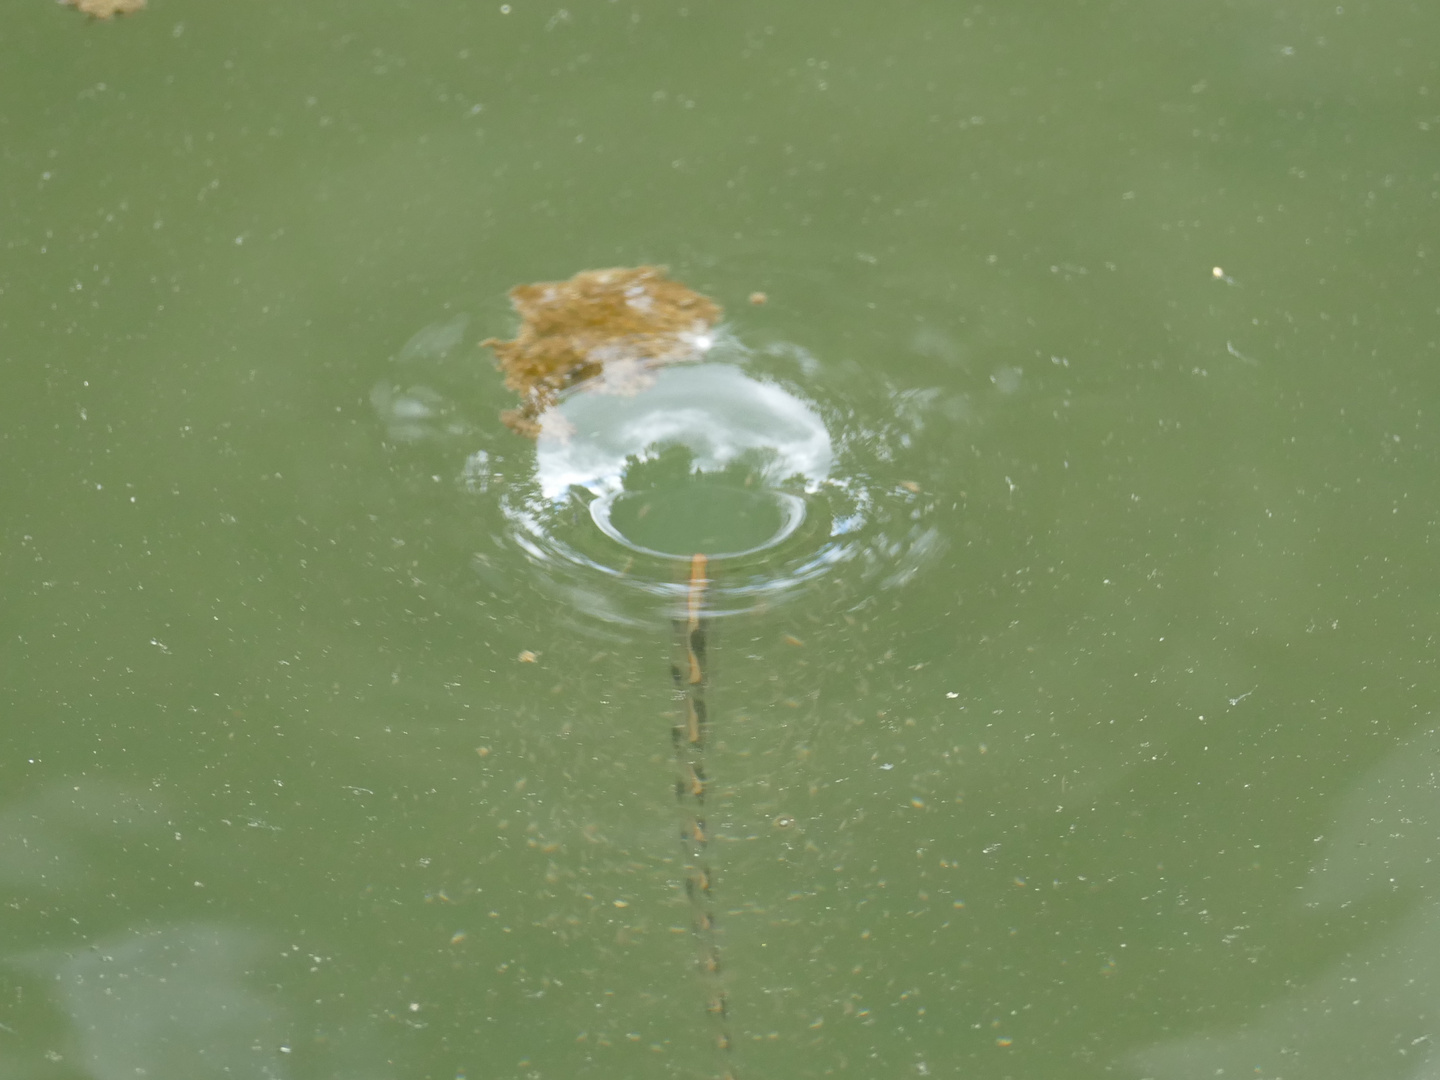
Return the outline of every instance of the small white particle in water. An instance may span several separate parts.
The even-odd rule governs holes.
[[[960,695],[956,692],[951,691],[946,693],[946,697],[949,699],[956,699]]]
[[[502,4],[499,9],[501,14],[509,14],[511,10],[510,5],[506,4]]]
[[[888,771],[893,769],[894,767],[893,763],[885,763],[880,766],[880,769]]]
[[[410,1003],[409,1007],[409,1011],[414,1012],[418,1012],[421,1007],[419,1003]]]

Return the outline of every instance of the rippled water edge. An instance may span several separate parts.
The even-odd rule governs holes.
[[[370,400],[387,439],[415,464],[443,462],[450,472],[440,477],[460,507],[489,525],[466,556],[481,587],[509,594],[521,589],[565,605],[585,631],[603,637],[656,624],[672,615],[684,591],[684,560],[624,548],[595,525],[587,499],[574,492],[547,499],[535,474],[535,449],[501,426],[497,413],[504,403],[480,384],[489,376],[485,357],[462,346],[468,318],[464,314],[420,330],[392,359],[389,376],[371,387]],[[823,481],[793,490],[806,501],[806,519],[777,545],[717,561],[709,600],[714,616],[727,616],[764,610],[817,592],[826,580],[842,572],[872,592],[898,588],[915,580],[947,550],[951,540],[938,524],[941,509],[955,509],[953,493],[926,491],[913,478],[924,466],[919,445],[926,428],[971,420],[969,400],[934,388],[894,387],[881,378],[837,369],[793,342],[771,342],[753,350],[723,325],[707,362],[725,362],[814,406],[834,441],[834,467]],[[397,482],[434,485],[438,476],[397,470]]]

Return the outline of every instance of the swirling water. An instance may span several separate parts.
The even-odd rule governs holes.
[[[549,415],[533,455],[518,437],[474,449],[487,418],[466,415],[464,402],[444,390],[454,329],[469,322],[460,318],[419,330],[394,359],[398,376],[376,383],[370,399],[391,437],[403,443],[428,442],[447,447],[452,463],[450,482],[484,504],[506,529],[490,538],[498,549],[522,551],[534,572],[533,583],[602,621],[628,623],[664,617],[684,588],[682,570],[693,552],[706,553],[718,574],[709,594],[713,617],[776,605],[798,590],[821,588],[827,573],[848,562],[864,564],[867,575],[892,584],[911,579],[946,547],[930,516],[937,505],[910,477],[918,463],[906,452],[913,434],[929,421],[926,399],[886,397],[882,387],[865,387],[862,398],[883,403],[870,419],[844,396],[854,387],[826,387],[826,365],[796,343],[776,343],[753,351],[732,333],[722,333],[704,362],[662,368],[639,388],[577,387]],[[646,595],[658,603],[641,616]]]

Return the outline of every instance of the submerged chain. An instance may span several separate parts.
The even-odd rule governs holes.
[[[719,943],[712,896],[713,879],[708,855],[709,837],[704,808],[708,782],[705,767],[708,721],[705,693],[708,680],[706,663],[707,623],[705,616],[705,595],[708,584],[706,556],[697,553],[691,560],[684,619],[676,619],[676,653],[672,671],[680,715],[671,730],[678,772],[675,791],[682,811],[681,840],[684,863],[684,886],[690,903],[699,970],[704,980],[708,1011],[715,1027],[715,1040],[725,1059],[723,1080],[735,1080],[729,1059],[731,1046],[726,997],[721,978]]]

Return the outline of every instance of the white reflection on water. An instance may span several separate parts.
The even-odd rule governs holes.
[[[535,475],[542,500],[562,500],[580,488],[594,497],[589,506],[591,519],[606,536],[634,552],[665,558],[684,558],[698,550],[715,557],[751,554],[782,544],[805,520],[807,500],[781,489],[786,486],[812,494],[828,479],[834,457],[830,434],[817,409],[783,387],[751,377],[731,363],[704,363],[638,371],[619,391],[608,377],[583,384],[541,415]],[[680,450],[684,468],[666,484],[648,485],[641,478],[651,464]],[[633,487],[643,508],[634,521],[620,524],[619,504]]]
[[[629,460],[646,457],[656,446],[681,445],[693,451],[692,467],[701,472],[720,472],[749,454],[762,464],[764,481],[773,485],[798,476],[812,489],[828,477],[834,457],[830,435],[820,414],[809,404],[779,386],[752,378],[730,363],[667,367],[654,372],[654,383],[630,396],[577,392],[541,416],[542,432],[537,445],[536,474],[544,497],[557,498],[576,485],[601,496],[620,490]]]
[[[443,359],[464,344],[470,319],[467,314],[461,313],[445,321],[431,324],[418,331],[401,349],[395,359],[401,363]]]
[[[92,1080],[262,1078],[281,1080],[303,1068],[364,1080],[395,1075],[384,1068],[389,1056],[369,1019],[355,1021],[344,1044],[320,1044],[324,1022],[350,1024],[350,1003],[313,1000],[314,1011],[274,979],[278,969],[321,962],[309,951],[325,947],[311,934],[306,952],[276,941],[271,933],[207,918],[167,918],[167,907],[191,908],[225,895],[224,883],[237,853],[227,845],[181,845],[176,812],[151,791],[103,778],[67,777],[0,807],[0,887],[5,909],[30,924],[29,948],[12,929],[0,948],[0,979],[8,987],[0,1008],[0,1078],[83,1076]],[[163,850],[168,873],[187,895],[134,905],[134,897],[155,888],[154,861]]]
[[[873,589],[903,588],[920,577],[953,543],[934,517],[946,497],[912,482],[931,472],[916,440],[977,422],[968,399],[930,387],[901,387],[823,362],[797,343],[771,342],[753,350],[722,325],[702,361],[656,366],[621,356],[600,377],[572,390],[541,419],[541,437],[532,444],[501,427],[495,393],[486,387],[489,359],[469,353],[454,358],[461,321],[452,319],[425,327],[391,359],[390,377],[373,384],[370,401],[390,440],[452,453],[457,486],[505,520],[472,555],[476,573],[498,592],[513,591],[522,564],[538,572],[531,580],[607,636],[609,627],[647,625],[677,597],[675,556],[699,550],[727,560],[710,594],[715,614],[744,612],[802,594],[842,565],[853,564]],[[676,448],[689,455],[690,469],[704,480],[690,493],[668,480],[651,487],[636,482],[634,465],[653,464]],[[674,550],[693,531],[716,543]],[[648,514],[641,538],[633,527],[640,513]],[[427,462],[423,485],[439,478]],[[662,529],[655,522],[682,522],[684,528]],[[770,493],[750,502],[736,494]]]
[[[1297,900],[1306,920],[1364,926],[1367,909],[1412,899],[1408,913],[1395,923],[1387,914],[1376,921],[1389,929],[1357,944],[1342,959],[1290,993],[1262,1005],[1254,1016],[1231,1028],[1200,1033],[1150,1046],[1130,1056],[1139,1075],[1160,1080],[1197,1080],[1219,1076],[1303,1077],[1307,1080],[1432,1080],[1440,1076],[1440,1039],[1434,1020],[1440,1007],[1440,903],[1416,900],[1440,880],[1440,729],[1430,729],[1401,745],[1350,789],[1325,835],[1315,839],[1321,851]]]
[[[264,950],[256,936],[231,928],[196,923],[139,931],[95,941],[86,948],[61,953],[36,953],[10,961],[16,967],[42,976],[71,1022],[71,1045],[51,1051],[97,1080],[133,1080],[137,1078],[285,1077],[290,1072],[280,1011],[251,987],[249,973]]]
[[[54,1004],[69,1021],[66,1035],[16,1030],[0,1047],[0,1076],[40,1075],[37,1064],[23,1057],[43,1055],[97,1080],[143,1077],[278,1077],[285,1076],[279,1011],[250,986],[249,973],[264,950],[257,935],[238,928],[196,924],[147,926],[94,933],[95,911],[65,923],[78,937],[70,947],[0,955],[0,966],[37,976]],[[19,911],[63,905],[66,897],[114,897],[118,878],[134,871],[114,851],[123,844],[150,847],[173,828],[172,816],[154,794],[105,779],[84,778],[52,784],[0,810],[0,880]]]
[[[454,404],[441,393],[422,383],[413,384],[405,387],[384,380],[371,387],[370,401],[377,414],[385,420],[389,437],[398,442],[418,442],[432,437],[439,431],[459,436],[467,430],[466,424],[458,416]],[[409,377],[413,368],[433,370],[442,365],[465,341],[470,316],[462,313],[448,320],[428,325],[412,336],[393,358],[401,373]]]
[[[1432,887],[1440,883],[1440,732],[1432,729],[1408,741],[1369,772],[1346,796],[1325,841],[1321,859],[1311,869],[1311,879],[1301,896],[1309,906],[1344,907],[1379,893],[1390,893],[1402,888]]]
[[[1436,1053],[1434,1019],[1440,1000],[1440,905],[1429,904],[1411,913],[1395,930],[1338,963],[1287,996],[1265,1003],[1252,1017],[1231,1028],[1197,1034],[1145,1048],[1130,1057],[1137,1075],[1155,1080],[1210,1080],[1215,1077],[1303,1078],[1309,1080],[1433,1080],[1440,1075],[1440,1054]]]
[[[88,779],[82,784],[52,786],[35,793],[25,800],[0,810],[0,886],[42,888],[72,887],[89,883],[93,873],[84,847],[89,836],[130,837],[164,823],[163,809],[148,793],[138,793],[107,779]]]

